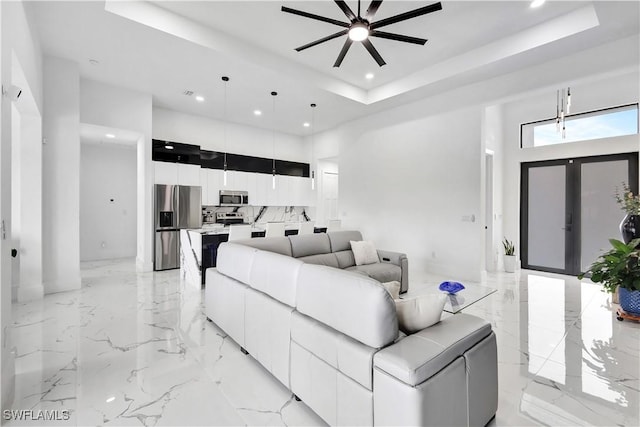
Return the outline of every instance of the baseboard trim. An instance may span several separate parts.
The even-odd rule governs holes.
[[[81,288],[81,279],[80,275],[70,278],[62,278],[50,281],[44,282],[44,290],[45,294],[49,294],[68,291],[77,290]]]
[[[17,291],[17,302],[25,302],[35,300],[42,299],[44,295],[44,286],[41,284],[35,284],[31,285],[22,285],[18,286]]]
[[[138,259],[136,259],[136,272],[141,273],[148,272],[152,272],[153,270],[153,262],[148,262]]]

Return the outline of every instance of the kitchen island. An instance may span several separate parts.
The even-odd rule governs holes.
[[[217,251],[219,245],[224,242],[228,241],[229,235],[229,226],[204,226],[203,228],[197,229],[181,230],[180,235],[180,271],[182,279],[190,285],[200,287],[204,286],[205,276],[206,269],[216,266]],[[259,224],[252,225],[251,233],[253,238],[263,238],[266,232],[265,230],[266,224]],[[285,226],[285,235],[294,235],[298,233],[298,224],[289,224]],[[326,227],[314,227],[314,233],[326,232]]]

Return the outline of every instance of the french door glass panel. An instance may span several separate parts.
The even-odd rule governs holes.
[[[565,270],[565,220],[566,214],[565,210],[566,204],[566,165],[549,166],[531,167],[529,171],[529,177],[528,235],[528,265],[560,270]]]
[[[610,245],[608,241],[612,237],[620,240],[619,225],[624,215],[613,196],[617,186],[620,190],[622,182],[627,182],[629,178],[629,162],[625,160],[583,163],[581,169],[581,271],[585,271]]]

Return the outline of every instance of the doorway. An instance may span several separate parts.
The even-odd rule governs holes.
[[[522,164],[521,201],[521,258],[523,268],[572,275],[576,275],[583,271],[609,246],[608,238],[620,238],[619,225],[623,215],[613,195],[623,182],[628,183],[635,194],[638,190],[638,153],[622,154],[536,162]]]

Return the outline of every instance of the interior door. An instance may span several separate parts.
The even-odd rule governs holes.
[[[633,191],[637,193],[638,181],[638,153],[625,154],[528,163],[522,164],[521,215],[521,257],[523,268],[576,275],[583,271],[609,247],[608,240],[612,238],[621,239],[618,226],[624,215],[614,198],[615,191],[624,182],[629,183]]]
[[[544,162],[526,165],[523,175],[526,188],[523,195],[526,199],[526,204],[523,208],[525,214],[524,243],[522,250],[522,263],[524,268],[528,268],[553,272],[568,273],[566,256],[568,239],[566,233],[573,233],[572,222],[572,213],[567,211],[567,169],[568,163],[564,161]]]

